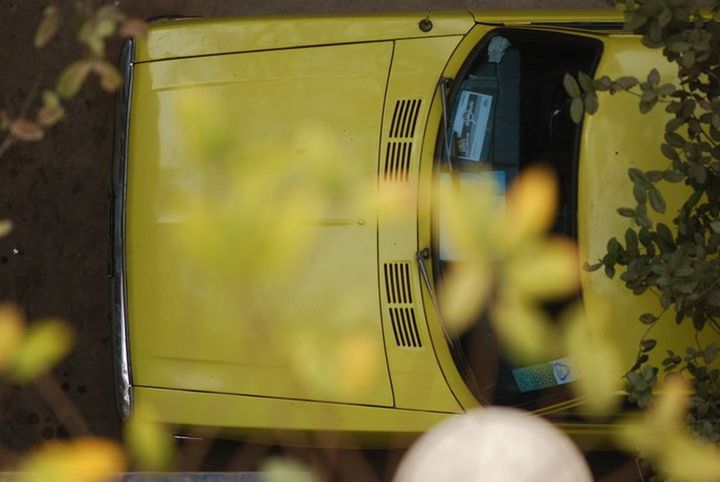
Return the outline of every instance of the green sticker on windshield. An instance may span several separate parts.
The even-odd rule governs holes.
[[[561,385],[575,381],[578,377],[570,358],[563,358],[548,362],[521,368],[515,369],[512,372],[519,390],[522,392],[529,392]]]

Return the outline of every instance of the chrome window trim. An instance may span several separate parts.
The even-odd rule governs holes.
[[[123,76],[123,84],[117,95],[117,104],[115,120],[111,192],[111,237],[112,241],[110,253],[111,269],[112,322],[113,340],[113,359],[115,378],[116,403],[119,414],[124,420],[130,415],[133,403],[128,324],[127,315],[127,290],[125,248],[127,171],[130,110],[135,43],[131,38],[123,44],[120,57],[120,65]]]

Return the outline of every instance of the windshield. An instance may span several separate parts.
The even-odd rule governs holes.
[[[576,237],[577,169],[577,155],[580,129],[570,119],[562,79],[565,73],[593,72],[603,45],[599,41],[577,36],[544,31],[497,29],[476,47],[455,79],[445,103],[447,121],[441,125],[436,158],[435,186],[452,178],[455,183],[491,183],[501,204],[507,188],[521,171],[531,165],[544,164],[555,171],[560,182],[560,202],[553,232]],[[571,362],[565,359],[553,360],[527,367],[513,365],[499,345],[487,313],[481,313],[469,329],[449,340],[458,368],[479,399],[493,404],[514,405],[533,410],[557,403],[569,398],[566,388],[576,378]],[[462,262],[444,239],[442,204],[436,189],[433,222],[433,268],[438,275],[435,279],[438,284],[452,264]],[[546,308],[553,313],[561,307],[561,303]]]

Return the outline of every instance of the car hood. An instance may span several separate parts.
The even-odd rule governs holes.
[[[147,386],[386,405],[392,402],[378,313],[377,212],[369,203],[323,205],[302,211],[302,225],[286,230],[273,204],[292,208],[293,201],[313,206],[317,199],[302,197],[301,185],[323,182],[323,164],[350,175],[361,196],[369,200],[376,196],[379,143],[387,80],[393,50],[391,42],[366,43],[233,54],[138,63],[134,66],[130,129],[127,206],[127,244],[128,312],[134,383]],[[300,354],[302,360],[331,360],[350,335],[368,341],[363,349],[373,373],[372,383],[354,398],[341,383],[322,383],[293,379]],[[336,309],[350,293],[358,303],[354,309],[328,316],[327,309]],[[245,177],[264,172],[275,182],[248,184]],[[298,230],[312,238],[312,245],[298,248]],[[288,253],[302,253],[292,266],[283,266]],[[278,282],[273,269],[293,274]],[[259,240],[253,228],[267,229],[267,236]],[[286,189],[268,187],[282,182]]]
[[[153,24],[146,40],[138,42],[135,61],[139,62],[186,57],[212,55],[225,53],[283,49],[299,47],[353,43],[466,34],[474,24],[474,17],[468,12],[443,13],[434,11],[429,17],[426,12],[409,13],[309,16],[282,16],[227,19],[178,20]],[[426,32],[419,29],[419,21],[430,17],[432,28]]]

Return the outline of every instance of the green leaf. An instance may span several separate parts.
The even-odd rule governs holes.
[[[665,140],[672,146],[676,148],[680,148],[684,147],[687,141],[684,137],[679,134],[675,132],[665,132]]]
[[[623,207],[617,209],[617,211],[621,216],[631,218],[635,216],[635,210],[631,208]]]
[[[657,85],[659,83],[660,79],[660,75],[657,69],[653,68],[649,74],[647,78],[648,83],[653,86]]]
[[[675,41],[668,44],[668,48],[673,52],[676,53],[682,53],[690,49],[692,46],[690,43],[682,41]]]
[[[606,75],[605,75],[599,79],[595,79],[593,83],[593,86],[595,90],[600,90],[604,91],[609,90],[612,84],[612,80]]]
[[[631,32],[634,32],[644,25],[647,21],[647,16],[640,14],[637,12],[629,12],[626,17],[626,21],[624,25],[624,29]]]
[[[667,244],[674,244],[674,240],[672,232],[666,224],[662,223],[658,223],[656,227],[656,231],[658,236],[661,240]]]
[[[705,184],[707,180],[707,169],[703,165],[696,163],[689,163],[688,168],[688,172],[689,176],[695,179],[697,183],[701,184]]]
[[[593,91],[592,93],[587,93],[584,97],[584,108],[587,113],[591,115],[597,112],[599,106],[598,97]]]
[[[579,97],[576,97],[571,100],[570,111],[571,117],[574,123],[579,124],[582,120],[583,115],[584,111],[584,104],[583,99]]]
[[[642,93],[641,98],[642,102],[649,103],[653,101],[657,100],[657,93],[652,90],[646,90]]]
[[[652,222],[648,216],[645,210],[636,209],[636,215],[635,219],[639,226],[649,229],[652,228]],[[640,205],[643,207],[645,205]]]
[[[639,84],[639,80],[635,77],[629,76],[625,76],[618,78],[615,82],[620,85],[623,89],[627,90]]]
[[[58,79],[55,91],[61,98],[68,99],[74,97],[81,88],[91,69],[91,62],[86,60],[80,60],[74,62],[65,68]]]
[[[637,256],[639,245],[638,236],[634,229],[628,228],[625,234],[625,242],[627,251],[633,256]]]
[[[595,90],[593,84],[593,80],[584,72],[580,71],[578,74],[578,80],[581,87],[584,92],[589,93],[594,93]]]
[[[696,57],[694,51],[690,50],[686,52],[685,52],[682,57],[681,64],[685,69],[689,69],[693,67],[696,61]]]
[[[668,181],[669,182],[674,182],[672,183],[683,181],[685,178],[685,174],[680,171],[672,169],[665,171],[664,175],[663,176],[664,180]]]
[[[671,160],[675,161],[679,160],[679,156],[677,152],[673,147],[668,144],[663,143],[661,146],[661,150],[663,155],[667,158]]]
[[[714,232],[720,234],[720,220],[715,220],[710,223],[710,225],[711,227]]]
[[[685,123],[685,119],[679,118],[674,118],[667,122],[667,123],[665,128],[667,133],[668,132],[673,132],[675,131],[681,126]]]
[[[568,95],[574,99],[580,96],[581,94],[580,86],[573,76],[568,73],[566,73],[563,79],[563,83],[566,91]]]
[[[713,362],[717,356],[719,351],[717,344],[712,343],[705,348],[703,355],[704,361],[708,364]]]
[[[658,14],[657,20],[658,24],[662,27],[664,27],[668,25],[672,19],[672,11],[666,8],[665,7],[659,15]]]
[[[633,194],[636,200],[640,204],[644,204],[647,200],[647,191],[645,187],[638,183],[633,184]]]
[[[653,187],[648,191],[648,195],[650,204],[655,211],[659,213],[664,213],[666,209],[666,204],[664,199],[661,193],[657,188]]]
[[[677,89],[674,85],[670,83],[666,83],[658,88],[657,92],[659,96],[663,96],[662,97],[671,95],[675,93]]]
[[[651,181],[647,176],[642,170],[635,168],[628,168],[628,174],[630,178],[634,183],[642,185],[644,187],[648,188],[653,185]]]
[[[642,101],[642,99],[639,103],[639,111],[643,114],[647,113],[652,110],[652,108],[656,105],[658,100],[656,96],[650,101]]]
[[[597,270],[604,265],[602,264],[604,263],[597,263],[590,265],[589,263],[585,262],[583,266],[584,271],[592,272]]]
[[[619,254],[622,248],[622,247],[619,242],[615,237],[613,237],[608,241],[607,246],[607,251],[611,256],[616,258]]]
[[[642,353],[646,353],[650,351],[657,345],[657,341],[654,339],[644,339],[646,340],[642,340],[640,344],[640,348]]]
[[[652,324],[658,320],[658,319],[654,314],[650,313],[643,313],[639,318],[641,323],[648,325]]]
[[[646,173],[649,179],[653,182],[657,182],[663,179],[663,171],[656,170],[652,170],[647,172]]]
[[[53,5],[48,5],[43,12],[43,18],[37,31],[35,36],[34,43],[35,48],[41,48],[47,45],[56,35],[60,24],[61,19],[60,12],[57,6]]]

